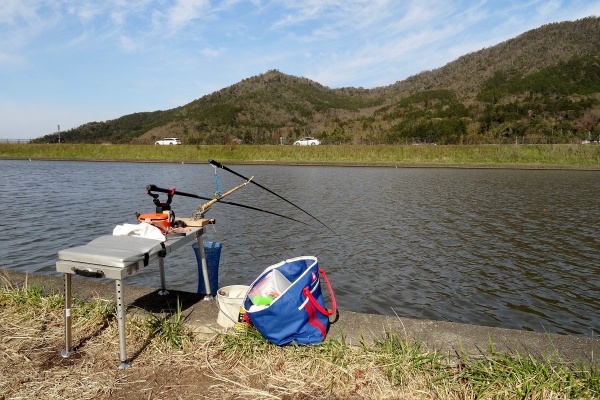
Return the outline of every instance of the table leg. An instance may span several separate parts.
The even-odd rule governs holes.
[[[167,289],[166,291],[165,273],[164,268],[164,257],[158,257],[159,271],[160,272],[161,288],[158,292],[159,295],[168,295],[169,293]]]
[[[61,356],[65,358],[69,357],[73,352],[71,346],[71,338],[72,320],[71,313],[72,291],[72,287],[71,274],[65,273],[64,279],[65,287],[65,308],[64,312],[65,324],[65,348],[61,352]]]
[[[201,261],[202,271],[204,282],[204,286],[206,291],[206,295],[202,300],[212,300],[214,295],[211,291],[209,278],[208,275],[208,271],[203,243],[202,234],[197,237],[198,248],[200,256]]]
[[[125,309],[123,289],[122,280],[115,280],[116,290],[116,298],[118,326],[119,334],[120,356],[120,363],[118,367],[120,369],[126,369],[130,368],[131,364],[127,359],[126,344],[125,321]]]

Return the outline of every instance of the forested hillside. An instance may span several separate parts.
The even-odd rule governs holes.
[[[303,136],[316,136],[325,144],[426,143],[452,144],[505,143],[570,143],[588,139],[598,140],[600,136],[600,18],[592,17],[577,21],[549,24],[492,47],[465,55],[439,69],[426,71],[389,86],[369,89],[357,88],[331,89],[309,79],[291,76],[275,70],[249,78],[172,110],[134,113],[111,121],[89,123],[60,134],[67,142],[153,143],[157,138],[177,136],[186,144],[275,144],[283,140],[288,144]],[[39,141],[50,141],[53,135],[48,135]]]

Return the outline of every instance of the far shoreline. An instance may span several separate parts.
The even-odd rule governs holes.
[[[498,169],[521,170],[561,170],[584,171],[600,171],[600,165],[594,166],[560,165],[549,165],[539,164],[535,165],[517,164],[449,164],[424,163],[422,164],[416,163],[386,163],[364,162],[332,162],[310,161],[284,161],[262,160],[218,160],[221,162],[231,165],[283,166],[311,167],[312,166],[334,167],[369,168],[404,168],[411,169],[424,168],[428,169],[432,168],[463,169]],[[189,164],[198,165],[207,164],[209,161],[189,160],[155,160],[133,159],[104,159],[82,158],[64,158],[38,157],[34,158],[26,157],[4,157],[0,156],[0,161],[30,161],[83,162],[138,163],[157,164],[161,163],[170,164]]]
[[[212,159],[231,165],[317,166],[340,167],[423,168],[500,169],[543,170],[600,170],[600,145],[557,144],[537,145],[472,145],[448,146],[380,145],[330,145],[308,146],[254,145],[194,145],[160,146],[121,144],[102,145],[98,144],[0,144],[0,160],[69,161],[147,163],[203,164]]]

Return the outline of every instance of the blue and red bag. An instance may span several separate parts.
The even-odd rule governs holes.
[[[285,345],[293,342],[303,345],[319,343],[325,339],[331,323],[329,317],[337,312],[334,294],[325,272],[319,268],[317,258],[310,256],[304,256],[283,261],[266,268],[263,272],[250,286],[244,300],[243,305],[246,320],[257,328],[263,337],[270,342],[277,345]],[[251,294],[257,288],[264,285],[264,280],[280,272],[288,281],[289,287],[285,288],[279,293],[275,294],[269,305],[255,305],[252,301]],[[332,303],[332,311],[326,309],[320,283],[321,274],[329,291]]]

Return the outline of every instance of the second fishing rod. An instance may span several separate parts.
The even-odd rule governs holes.
[[[239,177],[252,184],[256,185],[262,189],[272,194],[296,208],[298,209],[315,220],[334,234],[337,235],[331,228],[316,217],[307,211],[303,209],[289,200],[271,190],[255,181],[253,178],[249,178],[229,168],[216,160],[210,159],[208,162],[216,168],[220,168],[233,174]]]

